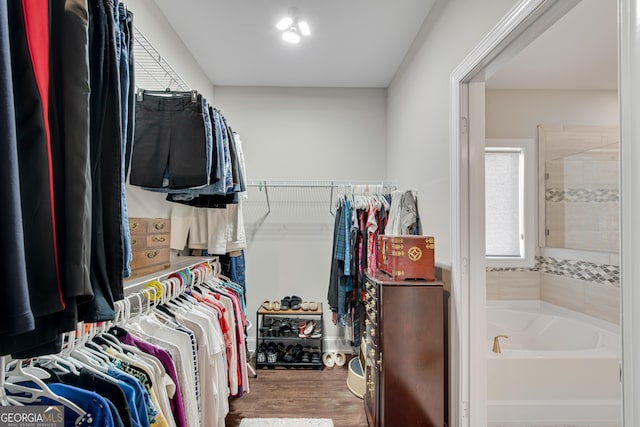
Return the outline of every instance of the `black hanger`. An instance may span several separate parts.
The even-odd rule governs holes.
[[[111,334],[119,338],[122,337],[126,336],[128,333],[129,332],[119,326],[115,326],[108,330],[108,332]]]
[[[191,96],[191,103],[198,103],[198,91],[194,90],[190,91],[171,91],[170,87],[163,91],[155,90],[148,90],[137,88],[136,95],[137,101],[143,101],[145,94],[153,95],[168,96],[168,97],[187,96],[187,95]]]
[[[160,305],[155,307],[157,310],[161,311],[169,316],[173,318],[175,318],[175,314],[171,312],[169,308],[168,308],[163,305]]]

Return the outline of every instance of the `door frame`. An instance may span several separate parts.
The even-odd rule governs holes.
[[[504,63],[512,58],[577,4],[581,0],[522,0],[509,12],[450,75],[450,147],[451,169],[452,263],[451,424],[462,427],[486,425],[486,382],[485,315],[486,288],[484,234],[484,173],[484,81]],[[640,120],[632,120],[640,115],[640,81],[633,77],[640,75],[640,0],[618,0],[618,47],[620,155],[620,242],[622,365],[621,369],[623,426],[640,425],[640,380],[640,368],[634,368],[633,361],[640,359],[640,292],[634,292],[634,277],[640,278],[640,263],[633,262],[640,254],[640,184],[640,167],[632,167],[640,163],[640,145],[632,141],[640,142]]]

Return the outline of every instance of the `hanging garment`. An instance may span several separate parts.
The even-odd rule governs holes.
[[[181,426],[186,424],[186,419],[184,405],[183,401],[184,395],[181,389],[175,364],[169,353],[164,349],[140,339],[131,334],[127,333],[126,335],[119,337],[122,342],[136,347],[142,351],[157,358],[161,362],[164,369],[171,379],[175,388],[170,398],[170,407],[173,414],[176,425]]]
[[[335,216],[333,250],[328,295],[328,302],[332,312],[332,321],[344,329],[345,337],[358,346],[361,332],[360,324],[365,312],[361,309],[365,294],[364,274],[375,272],[377,268],[377,237],[379,233],[380,225],[384,221],[389,205],[385,195],[353,195],[339,197]]]
[[[202,96],[198,94],[195,103],[190,93],[185,95],[163,96],[144,94],[143,98],[136,103],[135,136],[132,153],[130,183],[135,185],[153,189],[177,189],[206,186],[209,182],[208,162],[210,162],[207,150],[208,144],[203,109]]]
[[[415,235],[420,233],[420,223],[418,215],[417,198],[411,190],[403,191],[397,190],[391,193],[391,205],[388,222],[385,231],[385,235]]]
[[[61,311],[64,307],[62,291],[59,283],[58,260],[56,246],[52,163],[48,121],[48,71],[48,31],[41,31],[48,28],[48,6],[46,1],[26,2],[27,9],[23,10],[23,1],[8,2],[14,101],[15,108],[20,187],[26,262],[32,310],[37,317]],[[28,26],[32,31],[27,31]]]
[[[79,319],[91,322],[109,320],[114,318],[114,301],[123,299],[124,248],[123,250],[121,171],[122,157],[119,77],[115,40],[115,23],[113,13],[113,2],[108,0],[88,2],[90,14],[89,36],[90,46],[90,151],[92,179],[91,258],[90,277],[94,295],[92,300],[79,306]]]
[[[9,35],[15,114],[17,157],[24,243],[24,250],[30,307],[35,321],[34,330],[17,335],[0,335],[0,350],[3,355],[22,352],[26,355],[41,355],[45,350],[36,347],[41,344],[51,343],[54,351],[59,349],[60,341],[58,331],[64,303],[64,298],[60,282],[54,210],[54,187],[48,117],[44,112],[48,110],[48,31],[40,31],[48,26],[48,5],[46,1],[23,2],[13,1],[8,3],[9,25]]]
[[[59,243],[63,291],[66,298],[77,298],[81,302],[94,297],[89,275],[91,251],[91,191],[89,119],[89,58],[88,13],[86,0],[58,0],[50,2],[51,16],[51,103],[50,109],[52,146],[54,157],[54,168],[58,235],[63,237]],[[71,301],[73,312],[70,316],[70,329],[76,328],[76,301]]]
[[[131,248],[125,185],[126,181],[127,155],[127,147],[131,145],[132,141],[128,141],[129,134],[128,126],[133,125],[130,121],[130,116],[129,109],[132,103],[133,90],[131,90],[132,82],[130,74],[131,64],[129,63],[130,57],[129,51],[132,47],[131,36],[127,27],[127,20],[130,15],[126,9],[125,4],[114,2],[114,26],[116,34],[116,54],[118,65],[120,89],[121,147],[122,154],[121,159],[121,175],[120,179],[121,191],[121,208],[123,260],[123,270],[122,277],[125,278],[129,277],[131,273],[130,264],[132,260]]]
[[[5,293],[5,298],[0,299],[0,334],[20,334],[34,329],[35,323],[29,299],[23,230],[22,210],[20,200],[19,171],[15,117],[10,54],[7,0],[0,0],[0,94],[3,107],[0,111],[0,134],[4,136],[0,142],[0,199],[4,201],[4,212],[3,219],[0,223],[0,240],[3,254],[0,267],[3,272],[3,283],[13,283],[11,291]]]

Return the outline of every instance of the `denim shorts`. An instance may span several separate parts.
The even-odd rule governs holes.
[[[136,102],[135,113],[135,132],[131,164],[130,184],[139,186],[153,188],[161,188],[166,187],[174,189],[205,186],[209,181],[206,131],[200,94],[196,102],[192,102],[191,94],[180,96],[168,96],[144,94],[143,99]],[[168,186],[162,183],[167,169]]]

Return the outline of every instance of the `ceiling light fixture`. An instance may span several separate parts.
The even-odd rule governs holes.
[[[304,36],[308,36],[311,34],[310,29],[308,22],[303,20],[298,22],[298,27],[300,31],[300,33]]]
[[[282,31],[282,39],[286,42],[296,44],[300,42],[302,38],[301,36],[309,36],[311,33],[308,22],[304,20],[299,20],[298,15],[298,10],[295,8],[290,10],[288,16],[283,18],[277,22],[276,26],[278,30]]]
[[[284,31],[288,29],[294,22],[294,21],[291,16],[286,16],[288,17],[283,18],[278,22],[276,26],[280,31]]]
[[[296,28],[292,26],[288,29],[282,33],[282,39],[286,42],[294,44],[300,43],[301,37]]]

